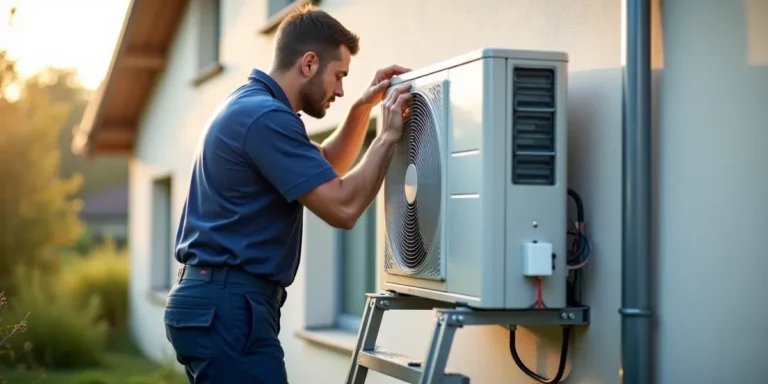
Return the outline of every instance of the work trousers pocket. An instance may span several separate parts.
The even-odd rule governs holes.
[[[244,296],[250,316],[249,321],[250,328],[245,351],[245,355],[257,353],[262,350],[269,349],[279,344],[278,334],[280,330],[278,302],[274,299],[258,294],[249,294]]]
[[[197,361],[206,359],[210,357],[212,348],[211,344],[212,325],[216,311],[215,303],[210,299],[179,294],[172,292],[167,301],[164,316],[164,321],[167,337],[175,351],[179,362],[186,365]]]

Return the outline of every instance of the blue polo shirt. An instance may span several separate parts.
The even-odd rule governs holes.
[[[298,114],[294,112],[282,88],[266,73],[254,69],[249,76],[249,81],[230,94],[217,109],[204,128],[194,159],[188,195],[181,215],[176,241],[175,259],[184,264],[206,266],[234,266],[287,287],[293,282],[300,260],[303,220],[303,206],[295,199],[308,191],[333,179],[337,174],[309,139],[305,127]]]

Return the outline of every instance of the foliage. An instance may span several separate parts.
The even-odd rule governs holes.
[[[27,331],[26,315],[19,323],[9,324],[3,324],[3,312],[7,307],[7,300],[3,292],[0,292],[0,357],[8,357],[12,359],[15,355],[12,343],[14,340],[10,339],[15,335]],[[0,376],[0,383],[5,383],[4,377]]]
[[[71,265],[66,269],[67,273],[63,275],[64,290],[68,292],[80,305],[84,305],[93,297],[98,297],[102,304],[100,319],[106,321],[113,336],[120,336],[125,332],[128,313],[129,260],[125,249],[120,249],[116,246],[114,241],[109,240],[103,244],[96,247],[87,255],[75,257]]]
[[[52,284],[38,271],[19,267],[14,277],[18,294],[10,306],[8,317],[12,319],[19,319],[29,311],[29,329],[19,337],[20,341],[32,347],[23,353],[17,353],[17,361],[32,366],[43,366],[49,369],[87,367],[101,364],[107,342],[108,328],[106,322],[99,320],[101,312],[101,300],[97,297],[92,297],[84,306],[77,302],[65,290],[57,289],[56,284]]]
[[[69,245],[79,237],[84,228],[78,218],[81,202],[72,196],[81,188],[81,177],[76,174],[68,178],[60,178],[60,152],[58,146],[60,130],[69,110],[66,103],[56,102],[46,91],[45,84],[37,77],[23,83],[21,98],[13,103],[1,96],[0,98],[0,154],[0,179],[7,181],[0,190],[0,282],[0,290],[8,290],[9,275],[15,266],[20,265],[37,268],[42,271],[55,271],[58,265],[58,249]],[[0,53],[0,87],[0,96],[4,94],[5,88],[18,83],[13,62],[7,59],[6,54]]]
[[[86,372],[81,374],[80,374],[73,379],[73,384],[112,384],[116,382],[106,374],[101,372]]]
[[[61,153],[60,177],[67,178],[77,175],[82,175],[83,181],[82,189],[74,195],[79,198],[84,198],[115,185],[126,182],[128,175],[128,155],[108,155],[102,154],[88,158],[76,155],[72,152],[71,147],[73,136],[73,128],[79,125],[89,100],[93,95],[92,91],[83,88],[77,79],[77,74],[74,70],[63,68],[44,68],[32,80],[38,85],[56,102],[64,103],[69,106],[69,114],[63,122],[59,138],[58,147]]]
[[[91,250],[95,242],[92,235],[89,231],[84,231],[81,236],[70,248],[70,250],[81,255],[85,255],[92,251]]]
[[[42,375],[38,372],[11,370],[7,372],[8,384],[37,382],[41,384],[103,383],[116,384],[184,384],[188,382],[183,374],[178,371],[178,364],[170,361],[165,364],[157,364],[145,358],[129,337],[122,337],[109,343],[104,359],[104,364],[98,367],[80,369],[76,370],[46,370]]]

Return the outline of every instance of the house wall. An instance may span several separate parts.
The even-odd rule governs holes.
[[[768,162],[768,153],[760,149],[768,140],[768,68],[768,6],[762,0],[700,0],[693,9],[688,3],[667,1],[654,5],[655,131],[654,162],[656,168],[654,229],[658,240],[654,245],[658,307],[657,382],[748,383],[768,371],[760,359],[768,353],[768,336],[761,326],[765,314],[748,309],[767,300],[761,277],[768,264],[758,240],[768,224],[768,176],[757,167]],[[324,0],[321,5],[362,37],[362,51],[353,61],[346,87],[347,96],[339,100],[323,120],[305,119],[310,133],[318,133],[340,122],[346,108],[363,88],[377,68],[395,63],[416,68],[477,48],[487,46],[566,51],[570,56],[568,117],[569,129],[569,182],[583,196],[594,260],[586,268],[585,300],[592,308],[592,324],[573,336],[568,368],[571,383],[616,383],[620,372],[621,202],[622,2],[609,0],[555,1],[479,0],[475,1],[405,0]],[[197,3],[193,0],[179,31],[170,62],[145,113],[131,168],[130,240],[132,260],[131,311],[132,328],[143,351],[158,359],[169,353],[162,324],[162,291],[151,290],[154,269],[161,268],[164,244],[152,238],[153,213],[153,178],[171,176],[170,210],[173,234],[187,188],[191,157],[201,128],[222,97],[245,80],[251,68],[269,69],[273,37],[256,32],[266,18],[266,0],[224,0],[221,54],[225,71],[196,88],[190,81],[195,75]],[[342,382],[350,361],[347,350],[355,335],[345,330],[312,330],[333,322],[335,268],[329,266],[335,254],[334,231],[308,212],[302,266],[283,311],[281,336],[292,383]],[[499,326],[462,328],[457,334],[448,367],[471,376],[474,383],[532,382],[514,366],[507,347],[508,333]],[[430,312],[386,313],[379,345],[420,359],[426,350],[433,323]],[[531,368],[549,377],[557,368],[560,338],[557,329],[527,328],[518,332],[518,351]],[[370,373],[369,383],[395,383],[379,374]],[[416,48],[415,44],[428,44],[428,49]],[[169,281],[175,264],[166,273]]]

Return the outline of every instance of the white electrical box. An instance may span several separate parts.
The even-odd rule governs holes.
[[[553,271],[553,248],[551,243],[528,242],[523,245],[522,253],[523,257],[523,275],[531,277],[536,277],[551,276]]]

